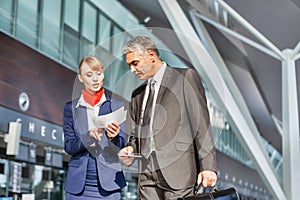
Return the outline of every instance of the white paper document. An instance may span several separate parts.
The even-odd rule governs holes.
[[[116,123],[120,124],[126,120],[127,110],[124,110],[124,106],[122,106],[122,107],[115,111],[111,113],[105,115],[97,116],[93,117],[92,119],[95,126],[95,127],[100,128],[104,128],[105,126],[106,125],[112,122],[116,122]]]

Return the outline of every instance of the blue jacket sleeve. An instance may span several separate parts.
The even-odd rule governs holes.
[[[63,118],[63,122],[64,142],[64,146],[65,152],[69,154],[70,155],[74,155],[86,149],[85,148],[83,141],[82,143],[83,138],[79,136],[81,135],[76,134],[74,126],[74,119],[72,109],[72,104],[71,102],[67,102],[64,107]],[[87,135],[89,138],[89,135],[88,134],[84,134]]]

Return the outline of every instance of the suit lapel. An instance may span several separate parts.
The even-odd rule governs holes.
[[[111,98],[110,96],[105,94],[106,98],[106,101],[104,102],[103,103],[100,107],[99,111],[98,116],[100,115],[104,115],[112,112],[111,105]]]
[[[144,95],[146,90],[147,82],[146,82],[138,88],[135,95],[136,95],[134,99],[136,100],[133,102],[133,106],[134,108],[133,112],[137,114],[136,119],[136,123],[140,125],[141,114],[142,106]],[[170,81],[173,73],[173,69],[169,66],[167,66],[164,73],[159,91],[156,102],[156,104],[160,104],[160,102],[167,88],[170,88]]]
[[[143,99],[145,94],[147,83],[146,81],[140,88],[140,92],[138,93],[136,97],[136,101],[134,102],[134,106],[136,110],[137,111],[133,111],[137,114],[136,117],[136,123],[140,125],[141,121]]]
[[[159,104],[160,103],[163,96],[167,88],[170,88],[169,84],[170,82],[170,80],[172,76],[173,71],[171,67],[169,66],[167,66],[165,70],[165,72],[163,76],[161,84],[157,98],[156,103],[157,104]]]
[[[88,124],[87,117],[87,113],[85,108],[81,106],[80,106],[76,108],[74,108],[74,122],[75,126],[79,133],[79,134],[83,134],[88,131]]]

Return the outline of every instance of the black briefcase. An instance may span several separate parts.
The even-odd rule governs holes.
[[[204,194],[198,194],[191,196],[180,198],[177,200],[239,200],[239,198],[238,194],[234,188],[230,188],[222,190],[218,190],[217,188],[214,188],[213,191],[202,193]]]

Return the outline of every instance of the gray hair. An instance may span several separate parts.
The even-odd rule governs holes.
[[[123,53],[126,54],[129,52],[137,51],[144,55],[146,54],[148,50],[153,50],[156,54],[159,59],[159,52],[157,47],[155,43],[147,36],[137,36],[133,38],[128,42],[128,43],[124,45],[123,49]]]

